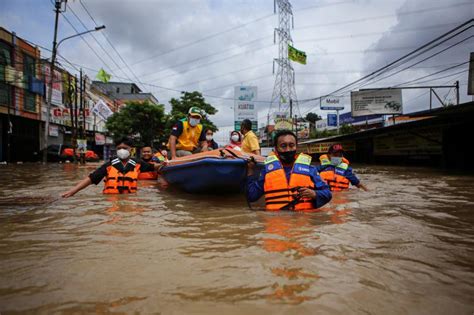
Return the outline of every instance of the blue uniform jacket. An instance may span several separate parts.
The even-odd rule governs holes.
[[[343,176],[349,180],[351,184],[355,186],[359,184],[361,182],[360,181],[353,172],[351,167],[349,166],[345,171],[343,175]],[[335,169],[336,168],[332,165],[320,165],[317,167],[317,171],[320,173],[324,171],[332,170],[333,172]]]
[[[320,208],[331,200],[332,196],[331,192],[328,185],[321,179],[317,172],[317,168],[313,166],[310,166],[311,178],[315,186],[316,194],[316,198],[313,202],[314,208]],[[247,196],[250,202],[257,201],[264,193],[264,181],[266,173],[266,169],[263,169],[260,174],[258,179],[248,177],[246,186],[247,192]],[[292,166],[283,166],[288,182],[290,177]]]

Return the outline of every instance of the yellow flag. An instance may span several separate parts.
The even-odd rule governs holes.
[[[297,49],[292,46],[288,44],[288,58],[293,61],[297,62],[301,64],[306,64],[306,53]]]

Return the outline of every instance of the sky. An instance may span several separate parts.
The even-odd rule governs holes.
[[[249,85],[258,87],[259,126],[266,123],[275,80],[273,72],[273,59],[278,57],[278,43],[274,45],[274,30],[278,25],[278,14],[274,14],[274,4],[271,0],[69,0],[66,11],[60,16],[58,39],[102,25],[106,26],[105,30],[67,40],[59,46],[60,64],[74,74],[81,67],[93,79],[98,69],[103,68],[112,75],[112,81],[136,82],[146,92],[151,92],[169,110],[168,100],[180,97],[180,91],[201,91],[207,100],[220,111],[211,118],[220,129],[218,140],[224,141],[233,124],[234,86]],[[342,0],[323,1],[291,0],[294,23],[291,35],[295,47],[307,53],[307,65],[292,63],[295,73],[295,87],[298,100],[306,100],[328,94],[395,60],[459,25],[474,17],[474,2],[467,0]],[[459,79],[461,103],[472,99],[467,93],[467,65],[455,66],[469,60],[469,53],[474,50],[474,32],[472,28],[392,71],[394,73],[452,45],[449,49],[396,74],[368,82],[363,88],[389,87],[433,74],[425,79],[417,81],[411,85],[450,85]],[[54,17],[52,0],[11,0],[0,2],[0,26],[40,46],[43,57],[49,57],[53,39]],[[425,89],[403,91],[403,112],[407,113],[429,108],[429,92]],[[319,110],[319,101],[300,101],[293,112],[300,116],[312,111],[326,117],[328,112]],[[439,89],[439,96],[454,103],[454,89]],[[343,96],[344,112],[350,111],[350,99],[348,90]]]

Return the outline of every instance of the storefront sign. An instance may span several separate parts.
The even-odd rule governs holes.
[[[112,111],[102,99],[98,99],[100,100],[97,102],[92,110],[92,113],[96,114],[99,118],[105,121],[111,116],[113,115],[113,112]]]
[[[54,125],[50,124],[49,127],[49,136],[56,137],[60,136],[59,135],[59,127],[56,125]]]
[[[52,96],[51,103],[58,106],[63,104],[62,95],[63,90],[62,87],[62,77],[60,72],[56,70],[54,70],[53,75],[52,92]],[[46,87],[46,97],[48,97],[49,93],[51,74],[51,69],[49,64],[44,64],[43,67],[43,71]]]
[[[95,144],[98,145],[104,145],[105,143],[105,135],[97,133],[95,135]]]

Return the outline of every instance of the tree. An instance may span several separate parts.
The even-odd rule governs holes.
[[[195,91],[193,92],[182,92],[180,99],[171,98],[170,102],[172,109],[167,122],[167,129],[171,130],[172,125],[176,123],[179,120],[187,117],[189,108],[195,106],[201,109],[203,113],[203,119],[201,119],[201,123],[204,129],[209,128],[215,132],[219,129],[209,120],[208,115],[212,115],[216,114],[218,110],[210,104],[206,102],[204,98],[200,92]]]
[[[316,121],[321,120],[322,120],[321,116],[320,116],[315,113],[314,113],[311,112],[306,115],[305,119],[313,124],[315,124]]]
[[[115,113],[107,120],[106,125],[107,129],[114,134],[114,138],[130,137],[134,137],[137,141],[136,145],[152,145],[154,139],[163,136],[165,123],[164,105],[160,105],[152,104],[147,101],[143,102],[128,102],[120,111]]]

